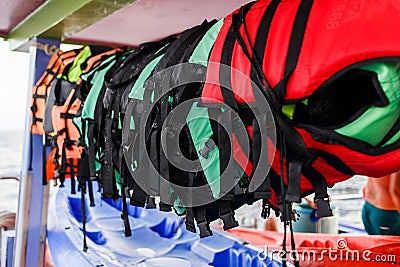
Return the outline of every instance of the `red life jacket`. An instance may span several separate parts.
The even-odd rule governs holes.
[[[272,109],[278,129],[278,144],[275,156],[272,161],[271,180],[280,176],[288,186],[286,198],[289,202],[300,202],[300,196],[316,191],[316,201],[320,203],[322,216],[331,214],[327,207],[329,202],[326,187],[347,179],[356,174],[360,174],[377,177],[398,171],[400,167],[400,144],[399,140],[388,146],[374,146],[362,141],[339,134],[329,127],[307,123],[298,123],[282,114],[282,106],[297,103],[311,97],[323,94],[329,86],[349,71],[370,62],[383,62],[389,60],[400,60],[400,3],[389,1],[378,1],[296,0],[281,1],[261,0],[242,7],[227,17],[212,50],[206,81],[202,94],[202,102],[210,107],[217,106],[222,102],[234,108],[242,110],[243,105],[251,106],[259,101],[255,96],[254,90],[258,90],[249,81],[235,80],[236,71],[226,72],[218,64],[224,64],[242,73],[253,81],[262,90]],[[281,187],[271,182],[273,193],[271,202],[276,206]],[[247,175],[252,175],[245,158],[240,164]],[[222,77],[228,82],[230,90],[221,89]],[[398,120],[393,127],[391,135],[400,129]],[[245,123],[251,138],[252,124]],[[234,151],[237,151],[238,143],[234,142]],[[279,157],[283,149],[283,158]]]

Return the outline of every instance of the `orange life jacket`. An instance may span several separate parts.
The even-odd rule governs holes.
[[[63,73],[69,64],[72,63],[76,56],[79,52],[79,50],[72,50],[67,52],[59,51],[51,57],[46,69],[46,70],[41,77],[36,83],[32,90],[32,103],[31,108],[32,116],[31,133],[43,135],[44,134],[43,125],[43,120],[46,103],[46,99],[53,81],[57,76],[59,74]]]

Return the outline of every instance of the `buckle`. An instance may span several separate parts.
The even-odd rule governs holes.
[[[317,207],[316,216],[318,218],[325,217],[329,217],[334,215],[330,206],[330,199],[328,196],[327,198],[319,199],[314,199],[314,201]]]
[[[194,223],[190,223],[190,222],[186,220],[185,222],[186,228],[187,230],[193,233],[196,233],[196,229]]]
[[[223,215],[220,215],[220,218],[223,222],[223,229],[226,230],[234,228],[240,225],[238,223],[235,219],[234,214],[233,212],[230,212]]]
[[[203,158],[208,159],[210,151],[214,150],[215,146],[215,145],[214,141],[210,138],[205,143],[203,148],[199,150],[199,153]]]
[[[159,210],[164,212],[168,212],[172,211],[172,209],[170,205],[160,202],[159,206]]]
[[[264,206],[263,204],[261,215],[262,218],[265,219],[269,218],[271,209],[270,205],[267,202]]]
[[[38,109],[36,104],[33,104],[30,108],[32,112],[36,112]]]
[[[294,210],[291,203],[287,203],[283,205],[283,204],[278,205],[278,209],[279,209],[281,215],[280,217],[282,222],[288,222],[292,220],[295,221],[297,220],[296,212]],[[285,213],[284,211],[285,209]]]
[[[133,206],[140,207],[144,207],[145,205],[145,203],[143,201],[135,199],[132,196],[130,199],[130,205]],[[110,198],[113,196],[111,195],[107,195],[109,196],[103,196],[103,198]],[[104,195],[104,193],[102,194]]]
[[[149,197],[148,201],[147,202],[146,209],[155,209],[156,207],[155,198],[153,197]]]
[[[200,238],[201,238],[205,237],[210,236],[212,235],[212,231],[211,230],[208,222],[206,221],[202,221],[204,222],[198,222],[197,225],[199,229],[200,233]]]

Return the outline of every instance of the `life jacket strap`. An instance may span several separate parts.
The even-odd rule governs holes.
[[[281,221],[283,222],[287,222],[292,220],[295,221],[297,220],[297,214],[293,208],[293,207],[292,203],[289,203],[285,202],[284,204],[280,203],[278,203],[278,208],[281,216],[280,217]]]
[[[324,176],[314,168],[312,166],[308,167],[303,170],[304,175],[314,188],[315,194],[314,201],[317,205],[317,209],[316,216],[319,217],[327,217],[333,215],[332,211],[330,207],[330,198],[327,191],[327,183]]]
[[[267,114],[260,114],[260,123],[257,122],[256,118],[253,119],[252,126],[252,130],[251,155],[253,166],[251,177],[254,177],[255,172],[257,167],[260,162],[263,164],[269,164],[268,153],[268,145],[267,140],[263,140],[266,136],[262,136],[260,127],[266,127],[263,129],[267,129],[268,125],[267,124]],[[269,173],[265,175],[265,177],[261,184],[254,192],[254,198],[259,199],[268,199],[272,198],[271,185],[271,181]],[[264,157],[260,159],[261,155],[261,149],[263,149],[263,155]],[[250,188],[252,183],[250,182]]]
[[[304,161],[298,160],[293,160],[289,162],[288,179],[288,189],[285,196],[286,201],[291,202],[299,203],[301,202],[300,189],[300,184],[301,172]]]
[[[194,219],[194,213],[193,208],[189,207],[187,207],[186,210],[186,214],[185,221],[186,229],[191,232],[194,233],[196,233],[196,229]]]
[[[32,117],[32,124],[34,125],[38,122],[43,122],[43,119],[42,118]]]
[[[317,206],[317,210],[316,214],[315,214],[317,218],[333,216],[333,214],[332,210],[330,206],[330,201],[329,196],[328,198],[318,199],[314,199],[314,201]]]
[[[96,179],[97,174],[96,176],[95,157],[95,153],[94,134],[94,122],[92,121],[88,123],[88,131],[87,135],[88,141],[88,157],[89,163],[90,179],[92,180]]]
[[[74,162],[72,158],[70,158],[69,161],[70,174],[71,186],[71,194],[76,194],[75,176],[74,169]]]
[[[266,200],[268,199],[263,199],[262,208],[261,216],[264,220],[265,219],[269,218],[271,209],[271,207],[268,201]]]
[[[81,203],[82,221],[83,240],[83,251],[86,252],[87,252],[88,248],[86,238],[87,235],[86,230],[86,211],[85,196],[86,186],[85,181],[84,179],[80,179],[81,195]]]
[[[60,118],[65,119],[74,119],[76,117],[75,114],[65,113],[61,113],[60,116]]]
[[[144,207],[146,203],[146,201],[148,197],[147,193],[137,184],[135,184],[133,189],[133,193],[130,199],[130,205],[136,206],[139,207]]]
[[[297,65],[301,49],[308,20],[311,10],[313,4],[313,0],[302,0],[297,11],[294,23],[292,29],[286,60],[284,71],[284,76],[278,84],[275,89],[277,91],[277,95],[281,103],[283,102],[286,95],[286,87],[290,77]]]
[[[200,238],[206,237],[212,235],[212,231],[211,231],[209,223],[206,217],[206,209],[204,206],[200,206],[195,208],[194,209],[195,216],[197,225],[199,229],[200,234]]]
[[[92,180],[88,180],[87,183],[88,187],[88,191],[90,203],[90,207],[94,207],[95,205],[94,197],[93,192],[93,184]]]
[[[220,218],[223,222],[223,229],[226,230],[234,228],[240,225],[238,223],[235,219],[234,212],[231,208],[231,203],[230,201],[222,200],[218,200],[217,203],[219,210],[219,216]]]
[[[126,192],[127,187],[123,187],[121,191],[122,197],[122,210],[121,219],[123,220],[125,229],[125,237],[129,237],[132,236],[132,233],[129,220],[127,207]]]
[[[147,201],[146,208],[147,209],[155,209],[156,207],[155,197],[153,196],[149,196]]]
[[[113,161],[112,154],[112,129],[114,120],[111,118],[106,118],[105,127],[105,140],[104,157],[104,161],[102,177],[103,191],[103,198],[116,198],[116,183],[114,175]]]

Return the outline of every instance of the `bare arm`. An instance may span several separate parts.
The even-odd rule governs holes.
[[[396,173],[391,174],[390,179],[390,185],[389,190],[392,200],[398,211],[400,214],[400,173],[398,172]]]

